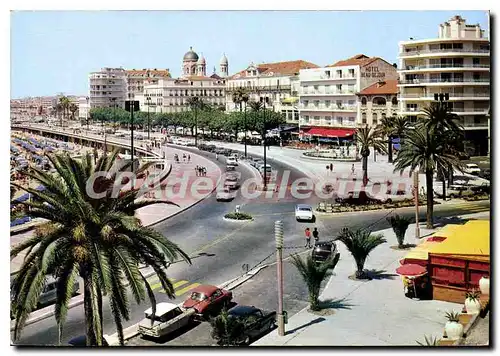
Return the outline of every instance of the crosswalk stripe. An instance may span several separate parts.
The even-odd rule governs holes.
[[[183,285],[188,283],[188,281],[183,280],[181,281],[180,281],[176,283],[173,284],[173,288],[175,289]]]
[[[186,287],[175,292],[176,297],[177,296],[180,296],[192,289],[200,285],[200,283],[194,283]]]

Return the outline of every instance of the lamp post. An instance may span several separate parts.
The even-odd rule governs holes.
[[[282,260],[283,238],[283,225],[282,221],[275,221],[275,237],[277,253],[277,268],[278,290],[278,310],[277,314],[278,332],[280,336],[285,336],[285,328],[283,306],[283,265]]]
[[[150,140],[150,111],[151,97],[149,96],[147,96],[146,99],[148,110],[148,140]]]
[[[89,120],[88,116],[90,108],[89,105],[89,98],[87,95],[86,100],[87,105],[86,110],[86,121],[87,129],[87,133],[88,135],[89,125]]]
[[[414,190],[415,210],[415,238],[420,239],[419,217],[419,179],[418,175],[419,173],[419,169],[414,172]]]
[[[264,174],[264,190],[267,190],[267,166],[266,145],[266,105],[267,97],[265,96],[262,101],[263,101],[263,141],[264,157],[263,155],[264,161],[264,170],[263,168]]]
[[[244,131],[245,129],[244,136],[244,151],[245,159],[247,159],[247,130],[246,113],[246,109],[247,103],[249,99],[248,95],[245,93],[242,98],[242,102],[243,101],[245,105],[244,110]]]
[[[439,105],[444,105],[448,108],[449,94],[450,93],[435,93],[434,95],[434,99],[438,104]],[[442,172],[443,176],[442,179],[443,189],[442,187],[443,200],[446,201],[446,176],[445,167],[443,167]],[[449,178],[449,184],[452,184],[453,171],[452,171],[451,167],[448,167],[448,174],[450,178],[450,174],[451,175],[451,179]]]

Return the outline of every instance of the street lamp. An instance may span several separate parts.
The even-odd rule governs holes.
[[[449,93],[434,93],[434,100],[437,104],[438,105],[443,105],[447,107],[448,107],[449,95]],[[446,201],[446,182],[445,171],[444,166],[441,172],[443,174],[442,181],[443,186],[442,190],[443,196],[443,200]],[[452,177],[453,176],[453,172],[451,167],[448,167],[448,175]],[[452,183],[450,179],[449,180],[449,184],[451,184]]]
[[[87,129],[87,133],[88,135],[89,125],[89,120],[88,116],[90,108],[89,105],[89,98],[87,95],[86,100],[87,105],[86,108],[86,121]]]
[[[282,221],[275,221],[275,238],[277,253],[277,268],[278,290],[278,311],[277,315],[278,329],[278,333],[281,337],[285,335],[284,321],[283,302],[283,264],[282,260],[283,238],[284,233],[283,230],[283,225]]]
[[[128,100],[125,103],[125,109],[131,113],[130,123],[131,133],[131,145],[130,143],[131,151],[131,168],[132,174],[134,171],[134,119],[134,111],[139,111],[139,102],[134,100]],[[133,99],[134,95],[132,93],[131,98]]]
[[[152,97],[148,96],[146,98],[148,110],[148,140],[150,140],[150,112],[151,98]]]

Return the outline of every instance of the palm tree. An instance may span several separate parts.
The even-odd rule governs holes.
[[[194,111],[194,118],[195,134],[194,132],[195,140],[195,145],[197,148],[197,112],[198,110],[202,110],[205,108],[205,104],[201,98],[197,97],[192,97],[188,98],[187,103],[191,110]]]
[[[70,105],[70,101],[68,97],[64,96],[62,96],[59,98],[60,110],[62,111],[64,120],[66,120],[66,114],[68,110]],[[61,122],[61,128],[62,126],[62,120]]]
[[[224,307],[220,314],[210,320],[210,324],[212,328],[211,334],[212,338],[216,340],[219,345],[224,346],[234,346],[238,344],[241,339],[245,329],[245,325],[237,318],[231,317],[228,312]]]
[[[403,172],[404,169],[409,168],[410,175],[414,173],[417,174],[421,171],[425,171],[426,179],[427,201],[427,228],[433,228],[433,175],[437,168],[441,167],[454,167],[461,168],[462,164],[455,154],[447,149],[448,142],[454,134],[450,131],[445,131],[439,135],[430,133],[422,122],[413,129],[408,130],[406,134],[399,153],[395,161],[395,171]]]
[[[398,243],[398,248],[403,248],[404,246],[404,242],[405,234],[408,228],[408,227],[412,220],[410,218],[396,214],[395,216],[388,217],[387,220],[390,224],[396,236]]]
[[[387,137],[388,147],[388,162],[392,164],[393,158],[392,139],[394,128],[394,121],[393,123],[394,118],[385,116],[381,119],[380,123],[377,127],[378,132],[381,137]]]
[[[75,120],[75,114],[78,110],[78,106],[74,103],[71,103],[69,106],[69,110],[71,113],[71,120]]]
[[[355,260],[356,266],[355,279],[361,279],[366,278],[364,267],[365,262],[370,252],[383,243],[387,242],[382,234],[372,234],[372,232],[368,230],[360,229],[353,231],[347,228],[343,228],[338,236],[338,240],[344,244]]]
[[[28,317],[38,303],[47,275],[53,275],[57,280],[57,298],[55,304],[55,318],[58,325],[60,339],[68,309],[68,303],[71,297],[74,282],[81,276],[84,286],[84,304],[87,345],[103,345],[102,317],[103,296],[107,295],[120,341],[123,346],[123,320],[129,320],[129,303],[127,293],[127,283],[137,304],[149,297],[155,314],[156,300],[151,287],[139,270],[139,263],[151,266],[158,276],[163,289],[171,299],[175,296],[173,287],[166,274],[167,261],[174,261],[179,256],[189,263],[189,257],[175,244],[151,228],[143,226],[134,215],[137,209],[153,204],[159,201],[137,201],[139,189],[135,188],[120,193],[118,197],[112,196],[115,181],[122,182],[122,173],[130,170],[130,162],[120,167],[116,160],[118,151],[102,156],[95,163],[89,154],[78,160],[66,154],[47,155],[56,173],[47,173],[35,168],[28,175],[42,184],[46,189],[42,192],[34,189],[18,187],[31,193],[36,199],[22,204],[30,208],[31,217],[48,219],[44,229],[39,229],[37,233],[11,249],[11,259],[26,249],[26,256],[17,276],[12,283],[13,302],[12,308],[15,319],[14,338],[18,339]],[[140,166],[136,174],[143,174],[150,165]],[[97,172],[104,172],[110,175],[93,180]],[[104,196],[100,198],[92,197],[87,189]],[[167,201],[161,201],[167,204],[174,204]]]
[[[338,252],[335,256],[317,265],[310,254],[305,262],[296,254],[291,256],[291,263],[295,266],[306,283],[308,288],[310,308],[312,311],[316,311],[320,309],[319,296],[321,285],[324,280],[332,274],[331,270],[335,268],[341,255]]]
[[[260,111],[263,107],[263,106],[262,102],[256,101],[250,100],[252,101],[248,101],[248,104],[252,111],[252,112],[256,112]]]
[[[401,116],[397,116],[392,120],[393,128],[393,136],[398,137],[401,141],[404,137],[405,132],[408,130],[410,123],[409,119],[406,117]]]
[[[244,139],[245,151],[245,159],[247,156],[247,135],[246,114],[246,107],[247,103],[249,100],[249,95],[247,91],[243,88],[241,87],[236,89],[233,93],[233,95],[232,99],[235,104],[239,104],[240,112],[241,114],[242,110],[243,103],[245,103],[244,122],[244,130],[245,134]]]
[[[378,139],[380,136],[379,132],[375,129],[366,127],[356,129],[356,143],[361,146],[360,151],[362,157],[363,175],[363,183],[365,186],[368,182],[368,158],[370,154],[370,147],[373,147],[374,150],[381,151],[384,153],[387,153],[387,148],[384,144],[384,142]]]

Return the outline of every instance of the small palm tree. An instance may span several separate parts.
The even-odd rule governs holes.
[[[338,237],[338,240],[344,244],[354,258],[357,268],[354,276],[358,279],[366,278],[364,270],[364,264],[369,254],[378,246],[388,241],[386,241],[382,234],[372,234],[370,230],[359,229],[353,231],[347,228],[343,228]]]
[[[292,263],[297,269],[305,281],[308,288],[310,307],[311,311],[316,311],[320,309],[319,296],[321,285],[324,280],[333,273],[329,270],[333,270],[339,261],[340,255],[338,252],[335,256],[319,264],[318,264],[313,260],[311,255],[308,256],[305,262],[297,255],[291,255]]]
[[[240,320],[229,315],[228,311],[224,308],[220,314],[210,320],[210,324],[212,328],[211,334],[212,338],[216,340],[219,345],[224,346],[233,346],[239,344],[242,338],[243,333],[245,329],[245,326]]]
[[[360,148],[360,152],[362,157],[363,175],[363,183],[365,186],[368,182],[368,158],[370,154],[370,147],[372,147],[376,150],[387,154],[387,148],[383,141],[379,140],[380,132],[375,129],[366,127],[356,129],[356,141]]]
[[[61,110],[63,115],[63,119],[66,120],[66,116],[68,109],[69,111],[70,103],[71,103],[69,98],[65,96],[61,96],[59,99],[60,109]],[[61,122],[61,127],[62,125],[62,120]]]
[[[56,289],[55,318],[58,325],[60,338],[68,311],[68,304],[72,294],[74,282],[81,276],[84,286],[84,305],[87,345],[103,345],[102,312],[103,297],[108,296],[120,343],[124,344],[123,321],[130,318],[127,288],[131,290],[133,298],[138,304],[148,296],[155,314],[156,300],[151,287],[139,270],[139,264],[151,265],[168,297],[175,298],[174,289],[165,272],[169,261],[173,261],[180,257],[190,263],[189,257],[175,244],[153,229],[142,225],[139,219],[134,216],[137,209],[153,204],[158,201],[137,201],[139,190],[135,188],[120,193],[117,198],[112,195],[115,181],[121,182],[122,173],[130,171],[130,162],[120,167],[116,160],[118,152],[101,156],[96,164],[89,154],[78,160],[66,154],[47,155],[56,173],[50,173],[34,168],[26,174],[46,187],[44,191],[13,185],[32,194],[35,199],[20,204],[30,208],[30,216],[48,220],[43,229],[38,229],[34,236],[23,241],[11,249],[11,259],[27,249],[26,256],[18,273],[11,285],[13,300],[12,309],[15,319],[14,338],[18,339],[28,317],[36,306],[48,275],[53,275],[57,281]],[[104,195],[101,199],[88,194],[88,182],[95,182],[90,187],[95,193]],[[150,165],[146,163],[136,171],[137,176],[143,174]],[[93,180],[98,171],[106,175]],[[161,203],[174,204],[167,201]]]
[[[398,242],[398,246],[399,248],[403,248],[404,246],[404,242],[405,234],[408,228],[408,227],[412,220],[410,218],[396,214],[395,216],[390,216],[392,217],[387,218],[387,220],[390,224],[396,236]]]
[[[257,112],[261,110],[263,108],[263,104],[261,102],[255,101],[251,100],[253,101],[248,101],[248,104],[251,109],[253,112]]]

